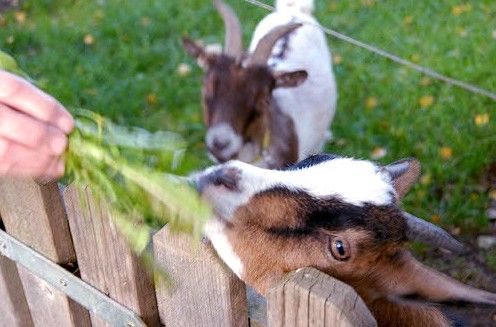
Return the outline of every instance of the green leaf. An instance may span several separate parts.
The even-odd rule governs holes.
[[[30,79],[28,75],[21,70],[18,65],[14,58],[8,54],[0,50],[0,69],[4,70],[11,73],[18,75],[25,78]]]

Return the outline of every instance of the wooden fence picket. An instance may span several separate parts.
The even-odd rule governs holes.
[[[248,317],[246,295],[246,289],[244,283],[218,259],[212,249],[204,244],[199,244],[195,249],[189,236],[180,234],[173,234],[166,226],[155,235],[153,241],[155,258],[156,262],[168,272],[173,281],[173,286],[169,287],[163,283],[157,285],[157,297],[160,315],[163,324],[172,327],[182,326],[187,327],[203,326],[208,327],[248,327]]]
[[[0,180],[0,211],[6,231],[13,236],[46,256],[55,262],[67,266],[75,265],[76,258],[63,205],[58,186],[55,182],[42,186],[31,180],[26,180],[3,177]],[[90,326],[89,314],[85,309],[61,292],[55,289],[41,279],[33,275],[19,264],[18,267],[19,273],[33,321],[35,326]]]
[[[82,194],[73,186],[66,187],[62,196],[57,184],[40,185],[30,180],[0,179],[0,214],[6,232],[0,231],[0,326],[27,327],[35,326],[50,327],[81,326],[110,327],[109,321],[118,327],[144,326],[191,327],[238,327],[259,326],[278,327],[377,326],[376,321],[362,300],[351,287],[313,268],[304,268],[290,274],[281,282],[270,289],[266,298],[248,288],[218,257],[209,244],[201,243],[194,246],[189,235],[172,233],[167,226],[153,235],[153,248],[155,260],[170,276],[173,285],[155,282],[120,235],[105,204],[96,204],[87,188]],[[78,268],[82,281],[57,264],[73,270]],[[66,293],[92,311],[92,315],[78,303],[68,298]]]
[[[64,190],[64,199],[80,271],[81,278],[140,316],[147,326],[153,327],[160,325],[152,277],[150,272],[146,270],[139,260],[132,252],[116,229],[109,212],[103,204],[96,204],[87,188],[81,195],[74,186],[70,186]],[[109,325],[92,314],[91,319],[94,327],[107,326]]]
[[[372,327],[378,325],[363,301],[353,289],[344,283],[325,274],[313,268],[303,268],[291,274],[278,285],[270,290],[268,296],[268,327],[275,327],[358,327]]]
[[[1,322],[0,326],[4,325],[12,327],[32,327],[33,323],[20,278],[18,273],[17,266],[11,261],[0,254],[0,312]]]

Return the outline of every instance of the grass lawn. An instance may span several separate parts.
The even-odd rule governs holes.
[[[25,2],[20,10],[7,13],[0,19],[0,48],[15,56],[23,68],[42,84],[44,88],[69,107],[85,107],[99,112],[124,124],[141,126],[151,130],[164,129],[175,131],[184,136],[190,144],[188,160],[182,170],[187,171],[209,165],[203,140],[204,132],[200,108],[200,83],[202,72],[186,54],[179,39],[186,34],[210,43],[223,41],[223,25],[209,0],[152,0],[130,1],[108,0],[32,0]],[[339,91],[338,111],[332,127],[334,141],[327,145],[326,151],[364,158],[385,149],[386,155],[378,161],[385,163],[409,156],[418,157],[424,166],[421,181],[405,200],[405,207],[414,213],[449,228],[458,227],[461,233],[489,230],[487,211],[490,196],[487,167],[496,160],[496,102],[424,77],[420,74],[348,44],[329,38],[329,43],[333,52]],[[456,78],[496,91],[496,2],[492,0],[468,1],[464,3],[457,0],[380,1],[368,0],[331,1],[317,0],[317,17],[325,25]],[[246,44],[256,24],[267,12],[239,0],[229,0],[238,13],[243,24]],[[191,65],[191,74],[179,74],[177,68],[182,62]]]

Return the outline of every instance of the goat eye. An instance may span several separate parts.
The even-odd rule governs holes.
[[[343,261],[348,259],[350,256],[350,248],[348,243],[344,240],[339,238],[336,238],[331,241],[331,253],[333,257],[337,260]]]

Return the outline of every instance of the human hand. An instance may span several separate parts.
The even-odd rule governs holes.
[[[64,107],[55,99],[37,88],[25,80],[12,74],[0,70],[0,175],[19,176],[27,176],[39,178],[58,178],[64,174],[64,163],[61,156],[65,151],[68,143],[67,135],[74,129],[74,120]]]

